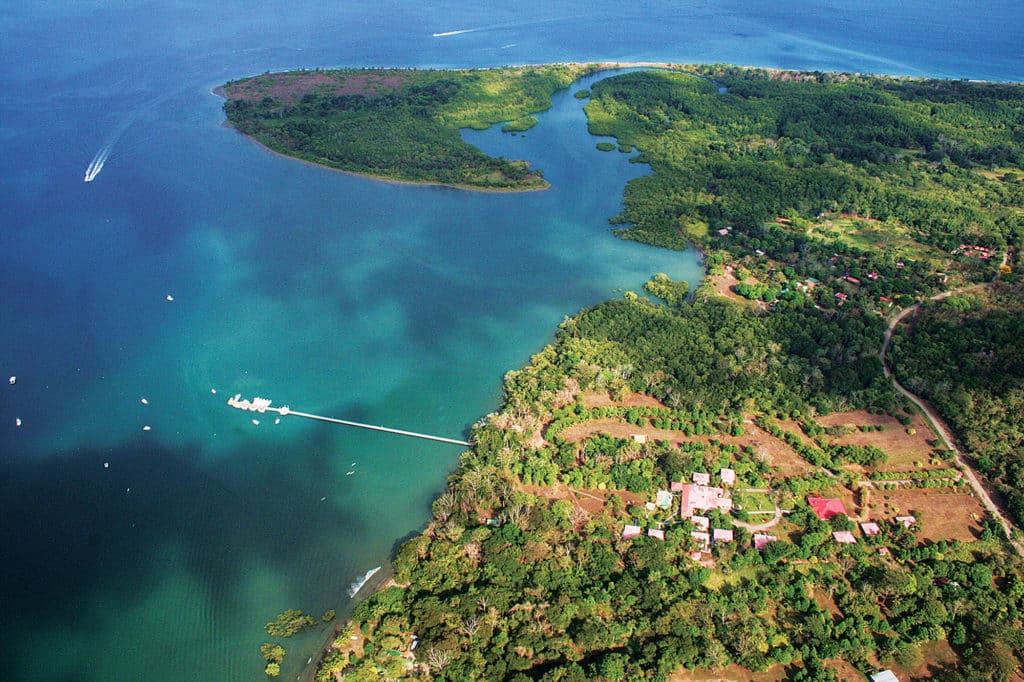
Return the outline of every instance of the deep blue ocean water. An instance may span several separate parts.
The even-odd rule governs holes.
[[[618,2],[520,3],[495,9],[469,2],[68,2],[0,4],[0,137],[6,169],[0,179],[0,378],[0,626],[6,637],[0,680],[249,680],[261,678],[262,625],[284,608],[348,610],[347,584],[386,559],[396,540],[420,528],[461,449],[291,419],[257,425],[223,404],[230,393],[262,394],[300,410],[454,437],[498,405],[501,377],[542,347],[564,315],[642,284],[655,271],[697,281],[698,259],[621,242],[610,235],[606,220],[618,211],[624,182],[645,171],[620,154],[596,152],[577,101],[564,92],[536,128],[519,137],[488,131],[465,136],[489,152],[531,160],[554,185],[548,192],[502,195],[387,184],[315,168],[269,154],[222,125],[221,102],[209,90],[228,79],[271,70],[340,66],[472,67],[573,60],[707,62],[1000,80],[1024,80],[1024,5],[1001,2]],[[302,674],[324,635],[318,631],[290,642],[282,679]],[[82,182],[87,165],[105,147],[110,157],[93,183]]]

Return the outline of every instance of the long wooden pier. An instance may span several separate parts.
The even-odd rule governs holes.
[[[255,397],[251,400],[241,398],[241,394],[237,394],[227,401],[228,405],[240,410],[261,413],[272,412],[282,416],[296,416],[326,422],[389,433],[404,436],[470,447],[471,443],[462,440],[454,439],[397,429],[323,416],[292,410],[288,406],[272,407],[270,399]]]

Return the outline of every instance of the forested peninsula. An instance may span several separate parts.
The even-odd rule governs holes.
[[[1008,680],[1024,660],[1024,574],[1016,526],[1023,522],[1024,288],[1019,273],[1024,228],[1024,89],[1020,85],[793,72],[714,65],[621,74],[582,92],[591,133],[611,136],[653,172],[628,183],[621,215],[610,218],[621,236],[669,248],[697,245],[704,251],[708,277],[697,291],[658,273],[644,287],[566,318],[547,347],[505,378],[503,406],[479,422],[424,531],[397,550],[392,581],[358,607],[321,659],[316,679],[577,680],[858,680],[887,668],[900,679]],[[442,119],[447,106],[472,92],[451,84],[448,100],[359,119],[380,138],[411,120]],[[515,121],[544,107],[544,97],[496,106],[523,81],[498,69],[472,83],[502,83],[489,114],[469,123]],[[260,102],[260,126],[281,127],[305,104],[307,93],[296,92],[289,104],[272,94],[228,101],[229,119],[238,101]],[[320,91],[300,117],[313,139],[340,139],[338,119]],[[903,387],[933,404],[956,438],[953,450],[886,373],[882,348],[892,334],[885,360]],[[420,84],[394,81],[396,102]],[[430,79],[459,83],[462,76],[430,71]],[[558,78],[570,79],[592,67],[566,67]]]
[[[389,180],[441,184],[481,190],[525,191],[547,188],[542,172],[523,161],[492,158],[460,138],[461,128],[483,129],[503,121],[508,132],[522,132],[537,122],[530,115],[550,108],[550,95],[599,67],[587,65],[553,65],[481,70],[446,71],[405,69],[357,69],[304,71],[266,74],[229,82],[218,90],[227,100],[224,107],[229,124],[274,151],[328,167]]]

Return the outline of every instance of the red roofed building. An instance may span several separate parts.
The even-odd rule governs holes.
[[[680,514],[682,518],[691,518],[695,509],[706,511],[717,508],[727,512],[733,507],[731,498],[723,497],[723,488],[691,484],[682,485],[680,493]]]
[[[824,498],[813,496],[809,496],[807,501],[815,515],[821,520],[826,521],[837,515],[847,513],[841,500],[837,498]]]

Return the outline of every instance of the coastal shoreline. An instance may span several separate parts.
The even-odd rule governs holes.
[[[551,188],[551,183],[545,180],[543,186],[524,188],[505,188],[497,187],[491,188],[426,180],[406,180],[387,177],[365,172],[345,170],[287,154],[271,148],[252,136],[239,131],[225,118],[223,125],[238,132],[241,136],[255,144],[262,149],[279,157],[307,164],[314,167],[346,174],[351,176],[367,178],[384,183],[399,185],[448,187],[465,191],[484,193],[513,194],[545,191]],[[680,71],[684,69],[685,65],[665,62],[557,62],[545,64],[523,64],[506,67],[492,67],[496,69],[509,68],[555,66],[570,66],[593,67],[591,75],[605,71],[636,68],[649,68]],[[208,90],[211,94],[227,101],[229,100],[224,85],[219,85]]]
[[[284,159],[305,164],[315,168],[371,180],[387,184],[424,187],[440,187],[487,194],[515,194],[546,191],[551,188],[552,184],[548,182],[543,186],[528,188],[484,188],[475,186],[429,181],[401,180],[372,174],[336,168],[294,156],[272,149],[253,137],[239,131],[226,120],[221,124],[226,128],[233,130],[246,140],[254,144],[263,150]]]
[[[504,188],[498,187],[490,188],[425,180],[405,180],[381,176],[370,173],[346,170],[322,164],[278,151],[269,147],[255,138],[238,130],[225,118],[221,126],[235,131],[242,137],[264,150],[281,158],[299,162],[320,169],[341,173],[351,176],[365,178],[384,183],[398,185],[430,187],[444,187],[479,193],[515,194],[545,191],[551,188],[551,183],[545,180],[542,186],[526,188]],[[210,93],[227,101],[223,86],[219,86],[210,90]]]
[[[300,672],[299,682],[313,682],[321,664],[334,648],[334,641],[353,624],[352,614],[359,604],[392,586],[398,586],[392,561],[398,546],[382,564],[382,579],[371,589],[361,590],[357,598],[353,597],[348,606],[350,611],[347,617],[340,619],[332,628],[328,628],[310,664]],[[428,181],[399,180],[380,176],[335,168],[280,152],[269,147],[253,137],[239,131],[225,118],[222,122],[223,127],[233,130],[245,139],[262,149],[281,158],[306,164],[317,168],[390,184],[403,185],[448,187],[472,192],[505,194],[543,191],[551,188],[551,183],[546,182],[545,186],[525,189],[505,188],[485,188]],[[682,71],[684,65],[655,62],[560,62],[555,64],[574,66],[595,66],[594,71],[573,81],[575,84],[580,78],[606,71],[639,68],[649,68]],[[228,101],[223,85],[209,89],[209,93]],[[418,538],[429,526],[429,520],[412,535]],[[707,254],[691,243],[690,248],[698,248],[702,263]],[[517,66],[546,66],[525,64]]]

